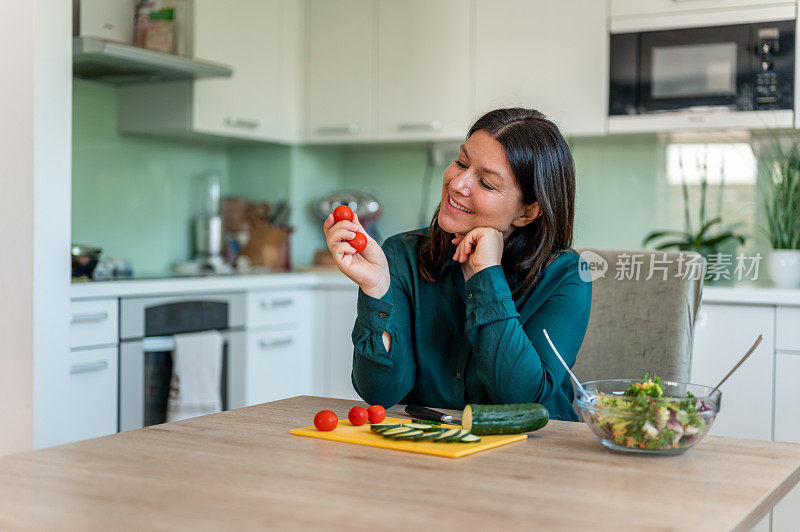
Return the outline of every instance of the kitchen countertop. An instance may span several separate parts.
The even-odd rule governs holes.
[[[800,289],[792,289],[780,288],[768,285],[715,286],[705,285],[703,289],[703,303],[724,303],[754,305],[775,305],[800,306]]]
[[[143,279],[73,282],[70,288],[70,298],[74,300],[136,296],[150,296],[157,295],[250,290],[259,289],[285,289],[319,287],[334,288],[357,288],[354,283],[337,270],[319,269],[304,271],[295,271],[283,273],[262,273],[219,275],[188,277],[170,277],[150,279]]]
[[[709,436],[685,454],[673,457],[647,457],[617,453],[604,449],[584,424],[553,421],[528,439],[458,459],[417,454],[290,435],[289,429],[309,425],[318,409],[333,409],[343,418],[356,401],[304,396],[0,458],[0,528],[35,530],[142,530],[307,529],[408,530],[438,523],[448,529],[620,530],[749,530],[800,480],[800,445]]]

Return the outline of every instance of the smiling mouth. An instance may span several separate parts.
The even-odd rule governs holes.
[[[450,195],[448,195],[448,201],[449,205],[463,212],[470,214],[475,214],[475,211],[472,211],[454,202],[454,201]]]

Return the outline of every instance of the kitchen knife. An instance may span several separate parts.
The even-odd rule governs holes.
[[[453,418],[451,415],[428,408],[416,405],[407,405],[405,408],[405,412],[413,418],[435,421],[447,424],[461,425],[461,420]]]

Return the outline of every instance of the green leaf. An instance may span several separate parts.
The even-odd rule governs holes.
[[[648,245],[651,241],[664,236],[687,236],[685,232],[674,230],[665,230],[661,231],[654,231],[648,234],[643,240],[641,245],[644,246]]]

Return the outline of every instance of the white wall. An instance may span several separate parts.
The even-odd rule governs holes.
[[[35,0],[34,113],[34,209],[33,228],[34,232],[33,327],[34,379],[34,448],[64,443],[65,398],[69,381],[69,314],[71,207],[72,7],[72,3],[61,0]]]
[[[33,276],[33,118],[34,11],[27,2],[4,2],[0,26],[0,126],[0,244],[0,336],[3,340],[0,349],[0,441],[0,455],[30,449],[33,439],[33,302],[32,298]]]
[[[62,407],[68,384],[69,239],[70,229],[71,43],[71,3],[60,0],[37,0],[5,3],[0,21],[0,139],[0,258],[0,402],[0,455],[62,442],[60,420],[64,418]]]

